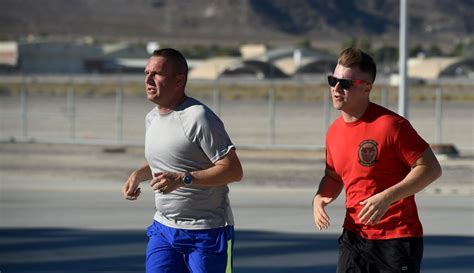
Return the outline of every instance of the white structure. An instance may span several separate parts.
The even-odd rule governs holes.
[[[7,67],[16,67],[18,64],[19,55],[18,50],[18,43],[14,41],[2,41],[4,42],[0,42],[0,66]]]
[[[218,78],[227,68],[240,62],[241,58],[221,57],[214,58],[208,59],[204,61],[192,69],[191,69],[187,78],[191,79],[210,80],[214,80]]]

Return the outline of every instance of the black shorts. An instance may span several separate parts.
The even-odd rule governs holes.
[[[419,273],[423,254],[423,237],[414,237],[383,240],[371,240],[365,239],[345,229],[339,240],[340,249],[339,252],[339,259],[337,269],[337,273],[395,273]]]

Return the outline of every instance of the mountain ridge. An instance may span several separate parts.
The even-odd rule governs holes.
[[[244,43],[265,43],[277,46],[290,45],[302,40],[309,40],[312,44],[321,47],[340,45],[343,40],[349,37],[359,37],[368,39],[375,44],[396,44],[398,40],[399,0],[367,0],[363,1],[347,0],[295,0],[193,0],[181,1],[159,0],[82,0],[78,1],[60,0],[37,1],[33,0],[1,0],[0,5],[0,39],[20,40],[32,35],[37,37],[50,38],[73,39],[87,36],[100,41],[158,41],[163,44],[184,45],[236,45]],[[442,48],[454,47],[456,43],[468,37],[474,37],[474,0],[425,0],[423,1],[408,1],[410,43],[438,44]]]

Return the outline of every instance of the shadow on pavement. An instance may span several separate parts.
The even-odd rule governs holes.
[[[2,228],[0,232],[0,272],[5,273],[32,272],[38,273],[45,272],[144,272],[144,256],[147,240],[144,231],[59,229],[49,228]],[[337,234],[305,234],[279,233],[256,231],[237,231],[236,236],[234,264],[234,272],[241,273],[272,273],[295,272],[301,273],[312,272],[335,272],[335,266],[337,259]],[[425,255],[422,272],[470,272],[474,267],[474,237],[462,236],[425,236]]]

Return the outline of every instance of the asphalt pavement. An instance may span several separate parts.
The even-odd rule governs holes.
[[[137,148],[128,148],[122,153],[98,146],[28,144],[2,143],[0,147],[0,272],[144,272],[144,255],[147,239],[143,230],[151,223],[153,212],[153,192],[144,184],[142,197],[136,201],[125,201],[121,195],[120,187],[130,171],[144,161],[142,151]],[[340,233],[344,209],[342,196],[327,209],[333,222],[327,231],[317,231],[312,224],[311,202],[322,167],[322,156],[316,152],[288,151],[239,151],[246,175],[242,182],[232,184],[230,197],[236,221],[236,235],[234,263],[234,272],[242,273],[271,272],[334,272],[337,259],[337,239]],[[417,203],[425,234],[425,250],[422,273],[449,273],[474,272],[474,207],[472,195],[472,159],[469,155],[456,159],[448,159],[441,162],[448,180],[438,181],[437,190],[427,190],[417,195]]]

